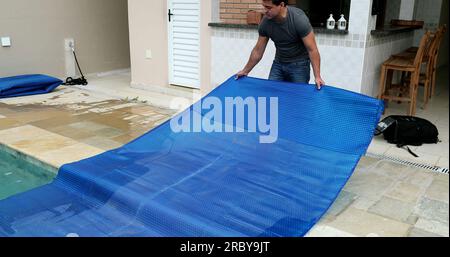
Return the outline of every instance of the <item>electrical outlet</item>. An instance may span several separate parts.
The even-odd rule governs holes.
[[[10,47],[11,45],[11,41],[10,37],[1,37],[1,43],[3,47]]]
[[[147,49],[145,53],[145,58],[148,59],[152,59],[152,51],[149,49]]]
[[[66,39],[65,40],[65,50],[68,51],[72,51],[72,49],[75,49],[75,44],[74,39],[70,38]]]

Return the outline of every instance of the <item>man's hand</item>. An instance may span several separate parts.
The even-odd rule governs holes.
[[[239,72],[235,75],[235,79],[237,80],[241,78],[241,77],[248,76],[248,72],[247,72],[243,70]]]
[[[315,78],[315,83],[318,90],[321,90],[322,86],[326,85],[325,84],[325,82],[321,79],[323,78],[317,77],[319,78]]]

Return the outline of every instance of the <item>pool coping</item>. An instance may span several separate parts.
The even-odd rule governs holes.
[[[16,157],[23,159],[28,162],[34,165],[43,167],[46,171],[47,170],[52,173],[57,174],[59,170],[59,168],[52,165],[39,159],[38,158],[25,153],[13,147],[0,142],[0,151],[3,151]]]

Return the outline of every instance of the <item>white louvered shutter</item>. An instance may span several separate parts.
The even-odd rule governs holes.
[[[168,0],[168,16],[170,16],[169,29],[169,80],[170,84],[196,88],[200,88],[200,0]]]

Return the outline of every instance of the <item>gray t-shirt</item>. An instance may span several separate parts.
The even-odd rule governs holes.
[[[275,60],[279,62],[284,62],[288,63],[295,62],[309,58],[307,50],[302,40],[306,36],[312,31],[312,27],[308,18],[303,10],[291,6],[287,6],[287,17],[281,22],[277,22],[264,17],[258,29],[260,36],[267,37],[274,41],[276,48],[276,53]]]

